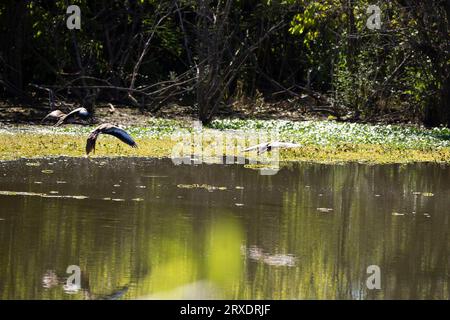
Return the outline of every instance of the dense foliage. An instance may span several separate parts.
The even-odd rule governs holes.
[[[365,0],[286,0],[282,1],[232,0],[213,1],[199,0],[149,0],[79,1],[10,0],[0,3],[0,94],[3,99],[18,98],[31,101],[43,96],[43,89],[50,89],[58,101],[76,100],[93,110],[97,101],[121,102],[156,111],[171,103],[190,105],[197,110],[201,121],[209,123],[220,107],[227,108],[233,101],[243,98],[272,100],[289,99],[295,106],[306,96],[311,96],[311,106],[325,106],[336,116],[369,121],[381,115],[394,116],[400,114],[411,120],[423,121],[427,125],[450,125],[450,0],[380,0],[375,3]],[[81,30],[69,30],[66,26],[68,4],[77,4],[81,10]],[[371,29],[366,26],[370,15],[366,9],[374,3],[381,9],[381,29]]]

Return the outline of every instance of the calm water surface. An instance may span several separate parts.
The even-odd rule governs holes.
[[[241,165],[221,165],[175,166],[170,160],[142,159],[57,159],[24,160],[0,163],[0,299],[117,299],[158,298],[343,299],[450,299],[449,265],[450,167],[427,164],[376,166],[356,165],[325,165],[301,163],[284,164],[278,174],[269,177]],[[381,290],[367,290],[367,267],[371,265],[379,265],[381,272]],[[66,270],[69,265],[78,265],[81,270],[82,290],[66,286]]]

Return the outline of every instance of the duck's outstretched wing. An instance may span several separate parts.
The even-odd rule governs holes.
[[[297,148],[302,146],[299,144],[292,143],[288,142],[284,142],[274,141],[276,142],[264,143],[244,149],[243,152],[249,152],[247,151],[257,150],[257,154],[261,154],[267,151],[271,151],[272,149],[279,148]]]
[[[258,150],[258,154],[267,151],[267,150],[269,143],[263,143],[261,144],[260,144],[244,149],[243,152],[247,152],[255,150]]]
[[[66,115],[61,111],[59,110],[55,110],[51,112],[44,117],[41,121],[42,122],[48,119],[49,118],[59,118],[59,119],[64,116]]]
[[[86,148],[86,152],[88,155],[91,151],[95,152],[95,148],[96,142],[98,135],[102,133],[111,135],[115,137],[134,148],[138,147],[136,143],[133,139],[126,131],[118,127],[111,124],[106,123],[99,126],[93,130],[90,134],[87,139]]]
[[[58,126],[64,123],[68,120],[71,119],[77,115],[80,115],[87,116],[88,114],[87,110],[83,107],[80,107],[73,110],[66,115],[60,118],[60,120],[54,125],[57,126]]]
[[[136,143],[133,139],[126,131],[118,127],[114,126],[108,128],[103,130],[102,133],[108,134],[114,136],[119,139],[123,142],[129,145],[134,148],[138,147]]]

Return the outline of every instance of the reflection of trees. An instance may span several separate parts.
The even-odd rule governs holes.
[[[450,171],[436,166],[370,166],[358,165],[334,166],[307,164],[288,164],[276,176],[262,176],[256,171],[237,166],[187,166],[173,167],[170,161],[113,160],[101,167],[83,159],[72,170],[55,167],[55,174],[42,177],[43,185],[33,185],[34,179],[22,180],[21,169],[17,164],[17,181],[7,183],[11,190],[42,192],[59,188],[62,194],[85,194],[91,196],[89,200],[5,197],[1,198],[2,212],[10,218],[0,224],[0,298],[84,298],[80,295],[66,296],[60,286],[44,290],[41,277],[50,269],[63,276],[68,264],[78,264],[85,274],[90,290],[98,297],[108,297],[114,289],[129,285],[124,297],[173,297],[181,292],[217,288],[221,298],[449,298],[448,273],[449,218],[447,214]],[[258,248],[266,258],[292,254],[296,264],[287,266],[265,263],[263,259],[246,259],[241,253],[241,245]],[[366,267],[373,264],[380,265],[382,273],[382,291],[368,291],[365,286]],[[177,184],[197,184],[224,186],[227,190],[179,189]],[[435,193],[434,197],[414,196],[414,191]],[[26,168],[32,177],[38,175],[43,168]],[[104,197],[124,198],[125,202],[104,201]],[[335,209],[329,213],[317,212],[322,207]],[[393,211],[409,213],[404,216],[392,216]],[[66,180],[67,184],[56,186],[55,180]],[[143,198],[142,202],[128,201],[135,197]],[[244,207],[236,207],[234,203],[243,203]],[[423,216],[425,212],[431,215],[429,219]],[[145,184],[145,189],[135,188]],[[0,180],[0,188],[6,188]]]
[[[413,191],[431,192],[438,190],[443,193],[448,192],[449,186],[441,176],[449,172],[434,166],[366,166],[358,165],[338,166],[299,165],[294,172],[280,173],[275,183],[286,186],[282,192],[283,202],[282,219],[278,225],[272,224],[272,229],[278,229],[277,238],[272,238],[271,250],[291,253],[299,257],[298,268],[273,270],[262,264],[249,270],[254,278],[274,284],[255,289],[249,296],[288,298],[449,298],[448,281],[444,279],[448,273],[448,217],[444,214],[449,202],[443,196],[430,199],[421,197],[416,215],[409,214],[398,218],[390,214],[397,209],[412,213],[414,200]],[[380,265],[382,273],[382,291],[366,291],[365,282],[367,278],[366,267],[373,264]],[[335,209],[331,214],[318,214],[315,210],[319,207],[330,207]],[[426,221],[423,212],[433,212],[433,222]],[[267,230],[266,235],[276,234],[274,230]],[[261,225],[254,229],[265,229]],[[277,292],[271,291],[276,286]]]

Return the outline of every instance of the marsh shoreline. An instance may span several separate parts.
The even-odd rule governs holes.
[[[322,163],[357,163],[380,164],[425,162],[450,164],[450,130],[446,128],[429,129],[389,125],[372,125],[326,121],[250,120],[229,119],[215,120],[207,127],[198,127],[198,123],[182,120],[155,118],[147,118],[145,124],[123,126],[135,139],[139,146],[138,150],[130,148],[113,137],[105,135],[99,139],[97,151],[92,157],[124,157],[171,158],[175,147],[183,141],[187,146],[189,155],[198,156],[199,150],[193,145],[201,143],[203,149],[214,149],[211,156],[215,157],[230,156],[242,156],[247,158],[247,154],[240,153],[243,147],[254,144],[262,139],[288,141],[302,144],[301,148],[284,150],[280,150],[276,160],[283,161],[296,161]],[[12,125],[0,124],[0,160],[13,160],[23,158],[31,159],[63,156],[68,157],[85,157],[85,149],[86,137],[96,125],[82,125],[72,124],[61,127],[54,127],[50,125]],[[237,146],[232,154],[227,147],[216,147],[226,140]]]

